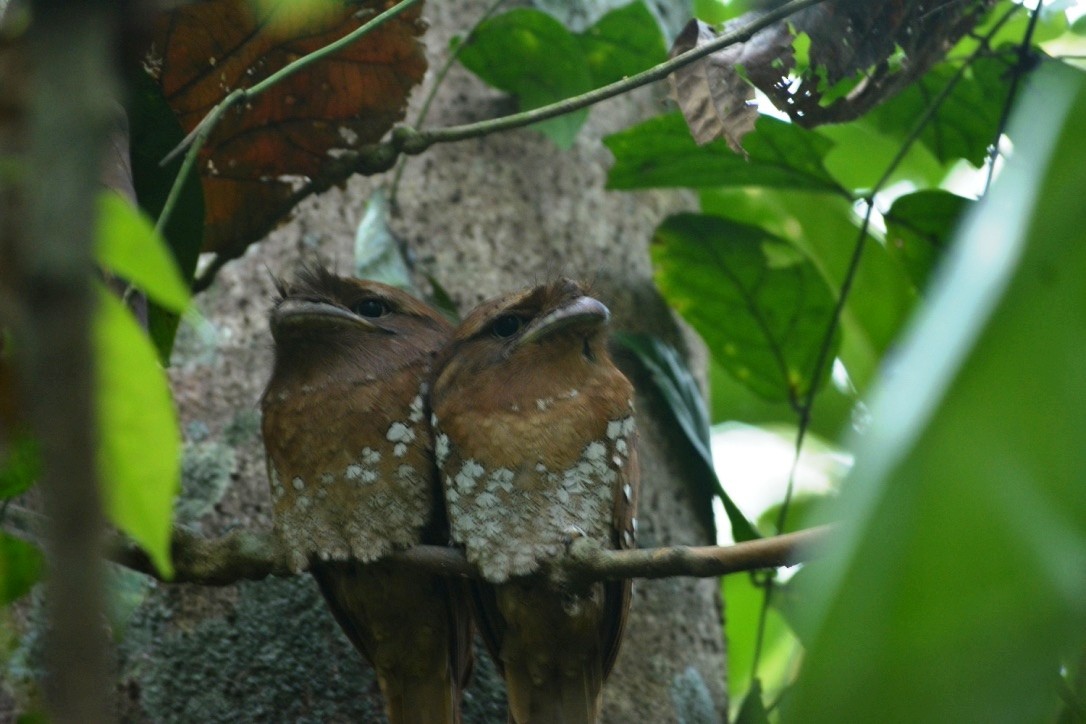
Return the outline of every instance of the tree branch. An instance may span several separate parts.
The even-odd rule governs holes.
[[[797,564],[813,557],[815,547],[825,540],[831,528],[824,526],[793,533],[726,546],[685,547],[681,546],[623,551],[605,550],[585,541],[572,544],[569,555],[550,573],[557,577],[581,580],[611,580],[628,578],[713,577],[737,572]],[[222,586],[245,580],[259,580],[271,575],[292,576],[286,552],[273,532],[238,530],[216,539],[205,538],[185,529],[175,529],[172,548],[175,576],[170,582]],[[479,574],[459,549],[422,545],[391,555],[390,560],[441,575],[478,579]],[[114,562],[163,581],[146,555],[133,543],[118,536],[111,543],[107,557]],[[44,525],[44,517],[12,505],[3,522],[8,532],[33,542]]]

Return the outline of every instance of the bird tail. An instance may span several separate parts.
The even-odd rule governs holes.
[[[460,724],[460,688],[446,677],[397,678],[378,676],[384,697],[390,724]]]
[[[509,705],[509,724],[596,724],[601,708],[603,679],[600,661],[586,661],[580,674],[566,675],[574,672],[553,672],[553,676],[541,681],[534,681],[528,671],[519,667],[506,666],[506,681]]]

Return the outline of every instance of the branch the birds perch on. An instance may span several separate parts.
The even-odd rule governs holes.
[[[603,580],[623,578],[710,577],[774,567],[793,565],[811,560],[830,534],[832,526],[822,526],[786,534],[725,546],[679,546],[616,551],[574,545],[563,563],[564,573],[569,577]],[[178,527],[174,532],[172,548],[176,576],[169,582],[221,586],[244,580],[257,580],[272,576],[289,576],[294,574],[275,534],[270,531],[237,530],[218,538],[207,538]],[[424,544],[393,554],[393,560],[438,574],[470,578],[479,576],[460,550]],[[133,543],[118,536],[111,541],[109,557],[114,563],[162,580],[146,555]],[[44,523],[42,516],[16,506],[9,506],[1,522],[4,531],[36,543]]]

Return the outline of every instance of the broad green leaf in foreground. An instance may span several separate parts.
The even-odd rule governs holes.
[[[695,143],[680,113],[675,112],[653,118],[604,139],[605,144],[616,158],[608,177],[608,189],[632,190],[659,187],[681,187],[710,188],[726,186],[757,186],[814,190],[841,194],[842,190],[822,164],[822,158],[833,142],[818,133],[765,116],[758,120],[755,131],[745,136],[743,143],[749,159],[730,150],[723,139],[699,146]]]
[[[698,385],[676,351],[658,338],[646,335],[620,334],[616,340],[635,353],[649,371],[653,380],[686,437],[693,447],[702,463],[702,485],[720,499],[731,524],[733,537],[738,542],[761,537],[723,488],[716,474],[710,444],[710,430],[707,407]]]
[[[827,379],[839,340],[837,334],[818,381],[810,379],[834,308],[834,297],[813,264],[787,243],[759,228],[708,215],[680,214],[668,218],[656,231],[652,252],[658,285],[668,302],[687,319],[705,339],[713,356],[734,376],[766,399],[788,400],[797,406],[813,385],[818,387]]]
[[[891,374],[873,398],[874,425],[857,445],[857,464],[832,512],[839,523],[808,590],[809,648],[794,695],[785,702],[785,721],[1051,721],[1061,657],[1086,645],[1086,492],[1086,282],[1086,208],[1080,199],[1086,173],[1086,76],[1050,61],[1035,73],[1011,123],[1016,148],[992,191],[967,221],[926,304],[902,346]]]
[[[124,305],[104,289],[100,289],[94,334],[97,350],[99,449],[99,475],[103,488],[106,511],[111,521],[144,548],[157,568],[166,576],[172,573],[169,548],[172,505],[180,485],[180,434],[166,375],[149,340]]]

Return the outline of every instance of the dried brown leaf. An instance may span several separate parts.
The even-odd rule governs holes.
[[[740,75],[736,66],[742,54],[742,45],[733,45],[713,53],[672,73],[669,77],[672,97],[679,106],[696,143],[701,145],[723,137],[732,150],[738,153],[742,152],[741,140],[744,135],[753,129],[758,113],[753,101],[755,91]],[[710,26],[698,20],[691,20],[676,39],[669,54],[671,58],[716,39],[716,34]]]
[[[336,162],[337,153],[375,142],[404,114],[407,95],[425,73],[426,63],[418,38],[422,31],[418,5],[351,45],[280,82],[270,90],[225,114],[200,153],[199,165],[206,207],[204,250],[234,256],[259,239],[289,212],[294,189],[301,183],[337,179],[325,175],[342,169]],[[346,35],[375,14],[394,4],[391,0],[296,2],[292,0],[201,0],[163,13],[156,23],[146,64],[187,133],[233,89],[252,86],[291,62]],[[307,13],[304,18],[296,17],[303,5]]]

